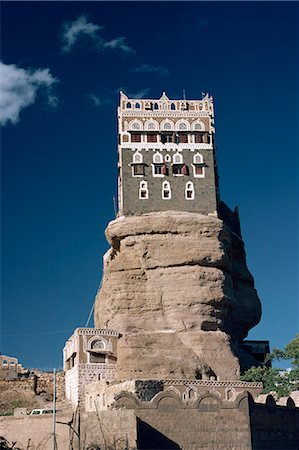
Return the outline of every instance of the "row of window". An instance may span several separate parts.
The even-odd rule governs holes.
[[[174,110],[184,110],[182,111],[190,110],[194,110],[198,105],[198,109],[201,110],[205,107],[207,110],[208,108],[208,102],[203,103],[205,104],[199,103],[196,106],[194,103],[186,102],[180,102],[180,103],[176,105],[175,103],[170,103],[170,105],[166,102],[159,103],[155,102],[151,102],[147,101],[149,102],[144,102],[144,109],[147,110],[160,110],[158,109],[167,110],[167,109]],[[143,105],[139,102],[127,102],[126,105],[126,109],[141,109]]]
[[[158,130],[165,131],[205,131],[205,124],[199,119],[195,120],[190,124],[186,119],[181,119],[175,122],[167,118],[168,119],[164,119],[159,125],[159,122],[153,119],[148,120],[143,124],[142,120],[134,119],[128,123],[130,124],[125,123],[125,129],[136,131],[160,131]]]
[[[170,162],[171,160],[171,156],[172,155],[166,154],[163,160],[163,155],[159,152],[155,152],[153,155],[153,163],[156,164],[161,164],[165,161],[166,162]],[[143,154],[138,151],[136,151],[133,155],[133,164],[141,164],[144,162],[143,159]],[[177,152],[173,155],[172,159],[174,164],[183,164],[184,162],[182,153]],[[193,157],[193,163],[196,164],[202,164],[203,162],[203,157],[200,153],[196,153]]]
[[[144,142],[151,143],[155,143],[159,142],[164,144],[167,143],[173,143],[177,144],[182,143],[210,143],[210,137],[209,133],[197,133],[192,135],[185,133],[176,134],[172,133],[156,134],[148,134],[143,136],[139,133],[132,133],[130,134],[126,134],[122,135],[122,142],[126,142],[139,143]]]
[[[153,177],[164,177],[170,175],[170,169],[167,165],[163,163],[164,164],[152,164],[152,173]],[[185,164],[173,164],[171,167],[172,174],[175,176],[185,176],[183,175],[189,176],[190,174],[189,167]],[[146,175],[145,170],[145,164],[138,164],[136,165],[132,165],[132,177],[142,177]],[[204,168],[202,163],[202,165],[192,165],[193,169],[193,176],[199,178],[205,178],[205,172]]]
[[[162,199],[167,200],[171,199],[171,194],[172,196],[170,183],[168,181],[164,181],[162,184],[161,191],[161,195]],[[142,181],[140,182],[139,191],[139,199],[149,199],[149,191],[147,183],[147,181]],[[190,200],[194,200],[195,198],[195,192],[193,183],[189,181],[189,182],[186,183],[185,188],[185,199]]]

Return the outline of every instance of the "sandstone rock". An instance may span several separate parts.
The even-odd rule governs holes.
[[[106,236],[112,247],[105,256],[103,283],[96,300],[95,313],[95,327],[115,329],[123,334],[119,342],[118,375],[119,379],[148,378],[200,378],[237,379],[239,374],[238,345],[246,336],[249,329],[259,322],[261,310],[252,277],[247,269],[243,242],[219,219],[215,217],[183,212],[163,212],[144,215],[118,218],[107,225]]]

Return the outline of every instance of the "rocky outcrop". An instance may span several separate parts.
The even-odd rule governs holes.
[[[109,223],[105,234],[112,247],[104,257],[104,273],[102,287],[97,297],[95,309],[95,327],[115,329],[123,334],[119,342],[118,379],[144,378],[148,379],[185,378],[234,380],[239,377],[238,343],[246,337],[248,330],[259,322],[261,310],[252,277],[247,269],[243,242],[219,218],[192,213],[162,212],[139,216],[121,217]]]

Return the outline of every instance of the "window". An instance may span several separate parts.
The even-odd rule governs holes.
[[[131,142],[141,142],[141,134],[133,133],[131,135]]]
[[[153,157],[153,163],[156,164],[162,164],[163,162],[163,157],[161,153],[158,152],[154,154]]]
[[[143,156],[141,153],[137,152],[136,151],[133,155],[133,163],[131,164],[132,168],[132,176],[144,176],[145,174],[145,164],[143,164]]]
[[[136,109],[140,109],[141,107],[140,103],[136,103],[135,106]]]
[[[149,197],[148,189],[147,185],[147,181],[141,181],[139,187],[139,199],[148,199]]]
[[[194,191],[194,187],[192,182],[188,182],[186,183],[185,192],[185,198],[188,200],[193,200],[195,196]]]
[[[165,158],[165,162],[170,162],[171,160],[171,156],[170,155],[166,155]]]
[[[129,101],[126,105],[126,108],[129,109],[131,108],[131,104]]]
[[[175,153],[173,156],[173,163],[176,164],[183,164],[183,155],[179,153]]]
[[[134,152],[133,159],[133,163],[138,164],[144,163],[143,162],[143,155],[141,153],[137,152],[135,154]]]
[[[145,174],[145,168],[144,164],[140,163],[142,164],[133,164],[132,167],[132,175],[135,176],[144,176]]]
[[[156,103],[154,103],[154,110],[158,110],[159,109],[159,105]]]
[[[193,156],[193,161],[194,177],[199,177],[203,178],[205,175],[205,171],[204,169],[205,165],[203,161],[203,156],[199,153],[197,153],[197,154]]]
[[[173,143],[173,135],[171,134],[161,134],[161,141],[163,144],[168,143]]]
[[[93,350],[99,350],[103,349],[104,350],[106,345],[104,344],[106,344],[104,340],[102,339],[96,339],[91,342],[90,347]]]
[[[145,124],[145,128],[148,130],[157,130],[158,127],[156,122],[150,121]]]
[[[173,164],[172,171],[173,169],[173,175],[188,175],[189,171],[188,172],[188,167],[184,164]]]
[[[197,143],[201,143],[203,142],[203,138],[202,134],[196,133],[194,136],[194,142]]]
[[[175,129],[174,128],[174,124],[171,120],[167,119],[165,119],[161,124],[161,130],[163,130],[167,131]]]
[[[134,130],[142,130],[143,128],[143,124],[139,120],[135,119],[129,123],[129,129]]]
[[[166,181],[164,183],[163,181],[162,188],[162,199],[171,199],[171,194],[170,183]]]
[[[173,102],[171,105],[171,110],[175,110],[176,108],[175,104]]]
[[[198,122],[194,124],[193,127],[194,131],[202,131],[204,130],[204,126],[203,123],[199,122]]]
[[[179,130],[184,130],[182,131],[187,130],[187,124],[185,122],[181,122],[180,124],[179,122],[178,129]]]
[[[188,143],[188,135],[186,134],[179,134],[178,139],[180,144],[181,143]]]
[[[3,366],[7,366],[8,365],[8,361],[6,360],[2,360],[2,364]]]
[[[157,134],[148,134],[147,137],[147,142],[151,143],[153,142],[157,142]]]

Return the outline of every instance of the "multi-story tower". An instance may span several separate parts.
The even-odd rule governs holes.
[[[207,95],[203,96],[202,100],[170,100],[164,92],[160,99],[156,100],[144,99],[129,99],[125,94],[121,93],[118,114],[119,143],[118,147],[119,163],[118,193],[120,215],[139,215],[145,213],[164,210],[185,211],[207,214],[217,214],[218,200],[218,179],[215,155],[214,136],[214,119],[213,98]]]

